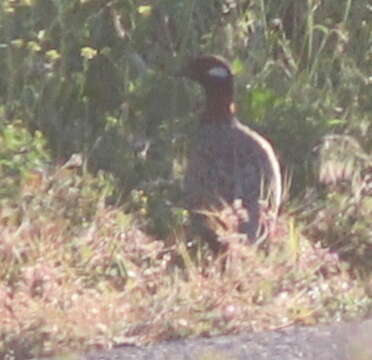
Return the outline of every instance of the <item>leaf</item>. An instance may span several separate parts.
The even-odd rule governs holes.
[[[137,10],[138,10],[138,13],[144,16],[150,16],[152,12],[152,7],[148,5],[144,6],[139,6]]]

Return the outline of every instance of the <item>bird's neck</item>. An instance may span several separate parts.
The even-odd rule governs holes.
[[[233,96],[232,92],[223,92],[225,91],[217,92],[210,92],[206,91],[206,104],[205,111],[203,115],[203,120],[209,122],[230,122],[234,120],[235,114],[235,104],[233,100]]]

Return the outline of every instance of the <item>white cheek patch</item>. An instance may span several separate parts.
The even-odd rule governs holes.
[[[211,68],[208,72],[208,74],[213,77],[222,78],[220,79],[227,78],[229,75],[227,69],[221,66]]]

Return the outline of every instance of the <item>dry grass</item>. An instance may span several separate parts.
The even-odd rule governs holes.
[[[351,317],[365,311],[369,301],[362,285],[350,275],[337,255],[311,242],[302,235],[301,228],[289,215],[282,215],[279,227],[271,239],[269,249],[264,251],[253,246],[231,245],[227,253],[217,258],[203,248],[196,254],[190,251],[181,235],[175,235],[172,240],[159,241],[144,233],[137,221],[139,214],[126,214],[123,208],[105,205],[110,191],[99,178],[80,174],[80,167],[65,167],[42,172],[28,171],[21,179],[22,187],[20,196],[2,203],[0,215],[0,324],[1,331],[0,354],[18,359],[90,348],[108,348],[121,343],[146,344],[184,336],[208,336],[286,327],[295,323],[308,324]]]

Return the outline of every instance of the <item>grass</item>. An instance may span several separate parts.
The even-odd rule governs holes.
[[[0,353],[3,358],[21,359],[38,356],[49,356],[72,351],[107,348],[123,343],[141,345],[181,337],[210,336],[248,331],[272,330],[297,324],[311,325],[321,322],[337,321],[363,315],[372,304],[364,286],[337,254],[304,236],[302,224],[284,210],[277,231],[271,238],[269,252],[236,244],[218,258],[202,245],[196,254],[188,248],[181,231],[167,239],[157,240],[143,231],[141,225],[141,209],[129,214],[123,206],[107,205],[113,189],[103,174],[95,177],[85,172],[78,161],[69,165],[52,167],[41,170],[29,169],[19,176],[19,194],[3,200],[0,215],[0,294],[0,324],[1,332]],[[226,259],[231,261],[226,269]]]

